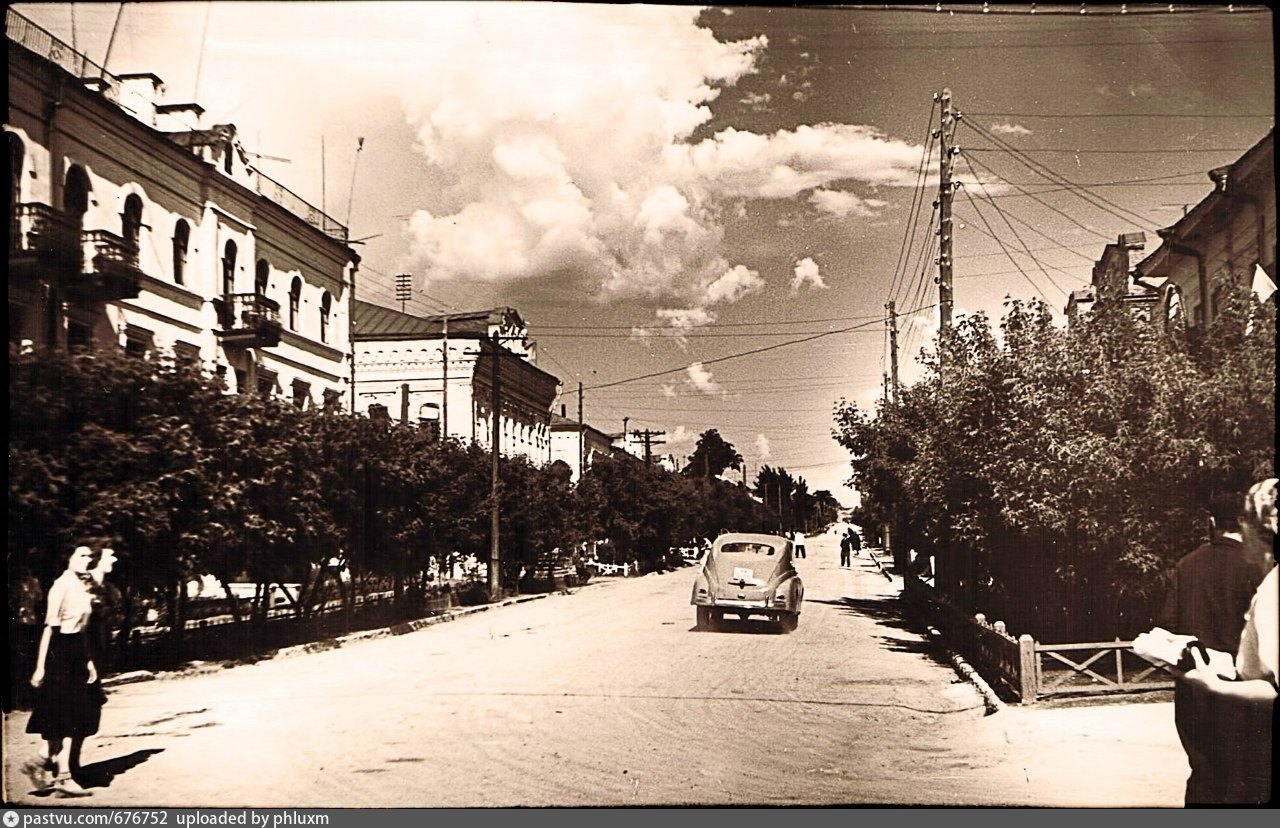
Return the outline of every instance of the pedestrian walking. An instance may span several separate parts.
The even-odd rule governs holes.
[[[1172,584],[1160,616],[1160,626],[1179,634],[1193,636],[1208,648],[1235,656],[1239,647],[1242,620],[1267,569],[1266,555],[1244,546],[1239,517],[1244,496],[1235,491],[1216,497],[1210,503],[1210,540],[1179,560],[1175,567]],[[1217,776],[1227,760],[1213,754],[1223,746],[1211,730],[1213,716],[1197,702],[1207,703],[1208,697],[1187,681],[1178,681],[1175,687],[1175,724],[1191,768],[1184,795],[1186,804],[1207,804],[1216,802],[1223,787]]]
[[[807,558],[805,546],[805,536],[803,532],[797,531],[794,534],[794,557],[799,558]]]
[[[28,764],[27,771],[39,784],[45,775],[52,774],[52,791],[63,796],[86,796],[90,794],[74,778],[84,740],[98,731],[101,707],[106,701],[93,655],[89,629],[99,588],[114,562],[114,552],[80,544],[69,555],[65,571],[55,581],[48,592],[45,622],[30,683],[35,689],[34,708],[25,731],[42,736],[46,743],[38,761]]]
[[[1190,688],[1196,712],[1202,715],[1198,737],[1210,746],[1204,750],[1216,764],[1213,776],[1214,790],[1197,792],[1198,803],[1266,805],[1272,797],[1272,731],[1278,688],[1277,675],[1280,669],[1280,583],[1274,563],[1274,545],[1277,528],[1277,478],[1270,478],[1253,485],[1245,499],[1244,512],[1240,517],[1240,533],[1245,554],[1255,560],[1265,561],[1272,566],[1255,591],[1246,614],[1234,663],[1236,676],[1233,680],[1219,675],[1195,647],[1187,648],[1194,667],[1180,679]]]
[[[840,567],[851,567],[851,538],[850,540],[851,530],[847,530],[842,536],[840,542]]]
[[[849,530],[850,540],[850,549],[853,556],[858,555],[862,547],[861,539],[859,533],[855,530],[851,529]]]

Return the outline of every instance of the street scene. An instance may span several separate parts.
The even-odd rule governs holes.
[[[1277,292],[1273,12],[1263,5],[934,3],[925,5],[695,6],[680,4],[192,0],[188,2],[31,2],[6,6],[9,261],[8,650],[3,702],[4,800],[32,808],[352,808],[768,806],[1123,807],[1270,805],[1280,622],[1275,398]]]
[[[796,565],[806,582],[806,600],[797,631],[786,636],[763,622],[729,620],[719,632],[697,631],[688,598],[694,570],[592,583],[578,592],[486,612],[413,633],[247,666],[112,688],[98,737],[84,759],[88,773],[115,773],[110,785],[95,790],[94,806],[427,807],[722,804],[807,805],[862,804],[1140,806],[1178,806],[1186,763],[1178,747],[1170,702],[1008,711],[988,716],[981,694],[930,653],[929,641],[897,615],[893,584],[865,556],[840,569],[837,536],[831,532],[811,541],[813,551]],[[20,764],[37,746],[16,717],[6,738],[6,778],[21,783]],[[18,787],[12,801],[40,804],[42,798]]]

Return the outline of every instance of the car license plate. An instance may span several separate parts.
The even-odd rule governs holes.
[[[733,580],[745,581],[753,579],[753,570],[750,568],[744,568],[736,567],[733,572]]]

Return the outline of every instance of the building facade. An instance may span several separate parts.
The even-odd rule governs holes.
[[[1158,287],[1135,278],[1132,270],[1134,257],[1143,249],[1146,243],[1145,234],[1138,232],[1119,235],[1116,242],[1105,246],[1102,255],[1093,267],[1090,288],[1071,291],[1065,311],[1069,321],[1086,312],[1099,300],[1116,301],[1123,303],[1135,317],[1148,322],[1161,296]]]
[[[585,468],[590,468],[593,458],[613,453],[615,438],[611,435],[584,423],[580,426],[578,422],[567,417],[563,405],[559,414],[553,414],[550,423],[550,462],[560,461],[568,465],[572,473],[572,481],[577,482],[581,477],[585,463]]]
[[[1183,320],[1191,328],[1207,326],[1217,315],[1223,290],[1231,285],[1251,286],[1259,269],[1273,285],[1276,281],[1276,199],[1274,161],[1274,130],[1233,163],[1208,172],[1215,189],[1172,226],[1159,231],[1163,243],[1135,267],[1136,278],[1161,285],[1160,313],[1167,319]]]
[[[352,409],[360,413],[378,412],[402,421],[434,429],[440,435],[489,448],[493,445],[494,388],[496,379],[500,453],[508,456],[523,455],[538,465],[546,465],[551,457],[551,409],[560,380],[536,366],[536,344],[529,339],[527,326],[514,308],[498,308],[488,311],[421,317],[361,301],[355,302],[354,350],[355,370]]]
[[[347,244],[345,228],[254,168],[229,123],[200,129],[201,108],[195,103],[164,103],[162,80],[151,74],[112,75],[9,8],[7,14],[9,97],[5,131],[9,154],[9,341],[28,348],[122,348],[139,358],[192,357],[223,378],[229,391],[280,395],[303,407],[343,404],[350,399],[350,307],[358,257]]]

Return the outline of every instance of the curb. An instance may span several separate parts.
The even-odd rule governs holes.
[[[499,602],[447,610],[439,615],[416,619],[385,627],[362,631],[278,649],[242,663],[254,663],[261,660],[270,660],[337,649],[349,643],[411,633],[436,625],[490,610],[547,598],[552,593],[540,593],[509,598]],[[105,688],[153,680],[183,677],[218,671],[234,664],[215,662],[192,661],[175,670],[158,672],[141,670],[113,675],[103,679],[100,684]]]
[[[941,633],[935,627],[929,626],[928,630],[931,640],[945,651],[949,660],[956,672],[973,684],[983,698],[987,716],[1005,709],[1004,703],[985,680],[981,676],[965,659],[942,643],[944,640]]]

